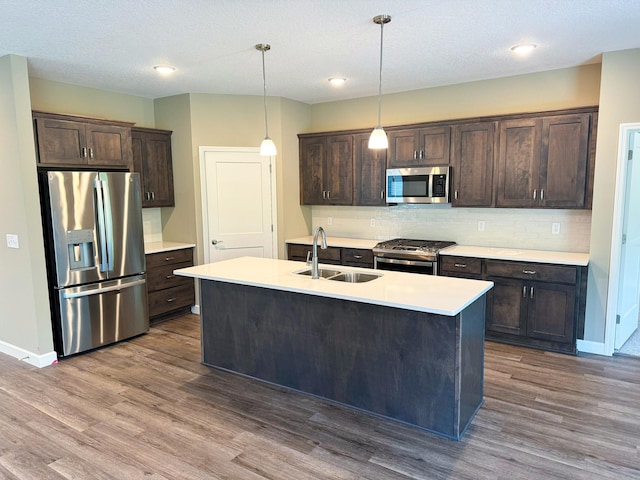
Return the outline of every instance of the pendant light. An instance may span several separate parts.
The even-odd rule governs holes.
[[[265,63],[264,56],[265,52],[270,50],[270,44],[258,44],[254,47],[262,53],[262,61],[263,83],[263,97],[264,103],[265,125],[266,135],[260,146],[260,156],[275,156],[277,152],[275,144],[269,136],[268,131],[267,105],[266,102],[266,86]]]
[[[383,30],[384,24],[389,23],[392,18],[388,15],[378,15],[373,18],[373,22],[380,25],[381,29],[380,54],[379,83],[378,108],[378,122],[376,127],[372,132],[369,139],[368,146],[371,149],[384,149],[388,148],[388,139],[386,133],[381,125],[381,106],[382,72],[383,36]]]

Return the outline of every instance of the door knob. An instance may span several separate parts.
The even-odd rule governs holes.
[[[217,245],[218,241],[216,240],[212,240],[211,243],[213,245]]]

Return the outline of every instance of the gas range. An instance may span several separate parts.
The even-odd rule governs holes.
[[[381,242],[375,245],[373,252],[376,257],[380,257],[396,259],[417,260],[431,262],[436,261],[439,250],[456,244],[455,242],[449,241],[417,240],[399,238]]]

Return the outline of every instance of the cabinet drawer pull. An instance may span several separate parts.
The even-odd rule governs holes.
[[[176,299],[173,297],[169,298],[165,301],[168,303],[174,302]]]
[[[536,271],[530,270],[524,270],[521,272],[528,275],[532,275],[536,274]]]
[[[171,261],[175,259],[175,257],[165,257],[165,261]]]
[[[523,298],[526,298],[526,286],[523,286]]]
[[[176,277],[176,275],[166,275],[166,278],[167,280],[172,279]]]
[[[354,258],[357,259],[361,259],[364,257],[361,255],[354,255]]]
[[[456,263],[453,265],[458,268],[466,268],[467,265],[466,264]]]

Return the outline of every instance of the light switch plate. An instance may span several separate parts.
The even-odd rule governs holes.
[[[12,234],[7,234],[6,237],[7,247],[10,248],[19,249],[19,242],[18,235]]]
[[[485,222],[483,221],[478,221],[478,223],[477,228],[479,232],[481,232],[485,230]]]
[[[327,225],[332,225],[332,221],[333,221],[332,217],[327,217]]]
[[[552,234],[560,234],[560,228],[561,224],[559,222],[555,222],[553,223],[552,224]]]
[[[371,218],[370,221],[370,227],[375,227],[376,223],[376,222],[375,218]]]

